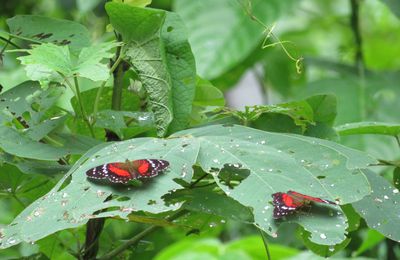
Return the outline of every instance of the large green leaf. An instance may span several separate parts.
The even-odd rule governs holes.
[[[240,126],[221,126],[217,125],[180,132],[170,138],[162,140],[154,138],[139,138],[113,144],[101,149],[105,144],[91,151],[72,168],[62,181],[58,183],[51,192],[28,207],[4,230],[1,247],[8,247],[23,241],[34,241],[60,230],[74,227],[84,224],[91,218],[114,216],[125,218],[132,211],[141,211],[157,213],[178,208],[179,204],[167,204],[163,199],[165,195],[182,187],[172,180],[178,178],[190,183],[193,172],[191,166],[197,162],[205,171],[210,172],[219,186],[227,195],[247,207],[252,208],[255,220],[254,224],[271,235],[276,234],[278,226],[283,221],[273,221],[272,214],[271,196],[274,192],[292,190],[311,195],[337,201],[341,204],[351,203],[361,199],[370,192],[368,181],[359,169],[377,161],[361,152],[328,141],[289,134],[270,133]],[[88,169],[109,162],[130,160],[142,158],[162,158],[170,162],[170,168],[166,173],[156,177],[138,189],[127,186],[119,187],[97,184],[87,181],[85,173]],[[315,205],[309,213],[291,216],[286,221],[298,223],[311,233],[310,240],[316,243],[329,245],[341,243],[345,238],[344,234],[347,227],[346,219],[338,206]],[[232,164],[234,168],[248,169],[249,173],[235,188],[229,188],[217,171],[227,164]],[[64,183],[68,176],[72,176],[71,183]],[[105,200],[110,194],[114,195],[111,200]],[[40,228],[46,225],[46,229]],[[100,213],[104,209],[109,209]]]
[[[57,19],[53,18],[34,15],[18,15],[6,20],[11,34],[17,37],[22,37],[32,41],[46,43],[54,43],[58,45],[67,45],[75,51],[90,45],[90,34],[86,27],[78,23],[73,21]]]
[[[243,7],[247,1],[225,0],[216,1],[212,0],[193,1],[177,0],[174,3],[174,8],[182,18],[189,29],[190,35],[189,39],[195,55],[198,72],[201,76],[207,79],[213,79],[225,72],[244,60],[258,45],[261,48],[260,40],[265,36],[262,32],[266,29],[261,25],[251,19],[246,13]],[[279,15],[289,10],[298,1],[286,1],[272,0],[268,1],[260,0],[252,0],[252,12],[260,21],[269,26],[277,19]]]
[[[271,235],[276,233],[279,222],[272,219],[271,195],[275,192],[281,191],[294,190],[310,195],[339,201],[344,204],[360,200],[371,191],[366,177],[358,170],[376,161],[360,152],[327,141],[286,134],[274,134],[238,126],[231,127],[214,126],[181,132],[182,135],[192,135],[202,141],[197,161],[205,171],[210,171],[214,168],[221,168],[225,163],[240,164],[245,168],[250,170],[251,174],[233,189],[226,186],[214,175],[217,182],[227,195],[237,200],[243,205],[253,208],[255,224]],[[310,240],[320,244],[337,244],[345,239],[344,232],[347,227],[345,218],[339,209],[327,207],[321,208],[317,207],[308,215],[296,215],[289,218],[290,222],[297,222],[307,230],[311,232]],[[356,185],[356,192],[353,192]]]
[[[186,32],[182,23],[177,15],[160,10],[140,8],[117,3],[108,3],[106,7],[111,23],[116,30],[122,34],[124,42],[127,42],[126,51],[126,58],[132,65],[137,72],[140,79],[148,95],[148,108],[154,113],[158,129],[158,135],[162,136],[166,134],[169,126],[171,132],[183,129],[188,125],[192,102],[194,98],[196,74],[194,59],[189,45],[186,38]]]
[[[367,223],[369,227],[378,231],[382,234],[391,239],[396,241],[400,241],[400,227],[399,223],[400,219],[400,195],[399,190],[392,185],[384,178],[371,171],[364,171],[371,185],[372,190],[371,194],[367,196],[360,201],[353,203],[354,208]]]

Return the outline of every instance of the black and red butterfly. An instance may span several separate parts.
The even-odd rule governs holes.
[[[312,201],[315,202],[328,204],[337,205],[337,203],[327,200],[319,198],[306,195],[293,191],[289,191],[285,193],[279,192],[272,194],[274,207],[273,216],[275,220],[293,213],[300,208],[307,205]]]
[[[89,169],[86,173],[87,177],[91,179],[107,179],[113,183],[126,183],[131,180],[143,178],[151,178],[156,176],[163,171],[169,166],[169,162],[164,160],[158,159],[140,159],[138,160],[131,160],[133,161],[126,160],[126,162],[114,162],[105,164]]]

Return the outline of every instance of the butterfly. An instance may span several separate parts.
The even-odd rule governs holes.
[[[137,160],[133,160],[131,161],[127,160],[124,162],[115,162],[104,164],[90,169],[85,173],[89,179],[106,179],[113,183],[126,183],[132,180],[143,178],[151,178],[156,176],[163,171],[169,166],[169,162],[165,160],[157,159],[141,159]]]
[[[328,204],[337,205],[337,203],[327,200],[319,198],[306,195],[293,191],[289,191],[285,193],[279,192],[272,194],[274,207],[273,216],[276,220],[280,218],[293,213],[300,208],[304,206],[309,204],[311,201],[315,202]]]

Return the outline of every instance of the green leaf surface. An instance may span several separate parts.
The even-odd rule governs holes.
[[[11,34],[17,37],[22,37],[32,41],[44,43],[53,43],[59,45],[68,45],[74,52],[82,48],[90,45],[90,34],[86,27],[74,21],[57,19],[53,18],[34,15],[18,15],[6,20]]]
[[[192,102],[194,98],[196,74],[194,59],[189,45],[186,38],[186,32],[182,23],[177,15],[163,11],[154,9],[146,9],[115,3],[108,3],[106,7],[111,23],[116,30],[122,34],[123,40],[127,43],[126,50],[126,58],[133,66],[148,95],[148,109],[154,113],[159,136],[166,135],[169,126],[171,132],[183,129],[188,125]]]
[[[219,186],[227,195],[246,207],[252,207],[255,220],[254,224],[271,235],[276,234],[278,226],[283,221],[274,221],[272,217],[273,208],[271,204],[273,192],[293,190],[309,195],[337,201],[343,204],[358,201],[370,192],[368,181],[359,169],[377,161],[361,152],[328,141],[294,135],[270,133],[239,126],[222,126],[218,125],[182,131],[167,139],[139,138],[109,145],[104,144],[93,150],[83,157],[54,188],[51,192],[28,207],[2,232],[4,236],[1,247],[8,247],[22,241],[34,241],[60,230],[85,224],[91,218],[117,216],[124,218],[131,212],[140,210],[151,213],[158,213],[175,209],[181,205],[167,205],[163,199],[165,195],[182,187],[172,180],[177,178],[189,183],[193,174],[192,165],[198,163],[205,171],[210,172]],[[165,174],[158,176],[140,187],[116,187],[88,182],[85,171],[105,163],[144,158],[161,158],[170,161],[170,167]],[[345,239],[344,235],[347,225],[345,217],[338,206],[322,205],[315,205],[309,213],[292,215],[287,221],[298,223],[311,233],[310,240],[316,243],[328,245],[338,244]],[[227,187],[218,177],[217,169],[221,169],[226,164],[232,164],[250,170],[250,174],[233,188]],[[72,174],[72,181],[60,191],[65,179]],[[104,201],[112,193],[113,199]],[[109,210],[92,215],[103,209]],[[46,229],[38,228],[45,225]]]
[[[139,112],[121,111],[107,110],[103,110],[97,113],[95,127],[103,128],[105,129],[109,129],[115,133],[119,136],[121,140],[124,139],[124,135],[123,130],[129,127],[130,129],[137,128],[137,131],[142,131],[151,129],[154,125],[153,114],[148,112]]]
[[[188,42],[188,38],[185,26],[180,18],[177,14],[171,12],[167,12],[165,21],[161,33],[164,49],[167,69],[171,79],[172,89],[173,120],[169,126],[169,132],[171,133],[188,128],[189,119],[192,109],[192,103],[195,97],[196,71],[195,62],[191,48]]]
[[[69,78],[77,76],[89,79],[93,81],[106,81],[109,77],[109,70],[107,64],[101,62],[103,59],[110,58],[114,55],[110,50],[119,45],[119,43],[113,42],[108,42],[106,43],[101,43],[88,47],[84,47],[80,52],[77,61],[75,61],[75,57],[72,57],[68,46],[58,46],[52,43],[46,43],[34,46],[33,48],[27,51],[29,55],[18,58],[25,67],[28,76],[33,80],[42,80],[46,81],[53,80],[62,81],[60,74],[64,77]]]
[[[343,136],[348,135],[371,134],[376,134],[385,135],[396,136],[400,134],[400,124],[395,124],[380,122],[359,122],[355,123],[349,123],[335,127],[335,129],[338,133],[339,135]]]
[[[215,78],[227,71],[245,59],[256,48],[261,46],[261,41],[265,36],[263,32],[266,28],[254,21],[248,16],[243,8],[241,2],[233,0],[225,0],[215,1],[211,0],[193,1],[178,0],[174,2],[174,10],[180,15],[190,31],[189,39],[195,55],[198,72],[199,75],[210,80]],[[291,9],[298,1],[284,1],[274,0],[270,1],[258,0],[252,2],[252,12],[260,21],[269,26],[283,13]]]
[[[229,197],[213,192],[206,188],[199,188],[197,189],[189,190],[179,194],[183,199],[187,201],[183,206],[185,208],[192,211],[202,212],[219,216],[229,219],[238,220],[242,222],[252,223],[252,215],[250,209],[243,206],[236,201]]]
[[[371,185],[372,190],[371,194],[359,201],[352,204],[354,208],[366,222],[369,227],[378,231],[385,236],[396,241],[400,241],[400,225],[398,225],[400,218],[399,211],[400,213],[400,194],[398,189],[396,188],[384,178],[371,171],[364,171]]]
[[[28,126],[33,128],[26,130],[28,135],[36,136],[36,133],[29,133],[31,130],[35,132],[33,129],[37,127],[41,127],[44,118],[47,111],[52,107],[62,94],[64,92],[64,88],[60,87],[53,87],[46,89],[42,89],[38,82],[27,81],[20,84],[5,92],[0,94],[0,120],[3,122],[11,122],[17,118],[20,118],[20,121],[25,121]]]
[[[225,163],[240,164],[246,169],[250,170],[251,174],[232,190],[220,182],[215,174],[215,180],[228,196],[232,197],[245,206],[252,207],[256,225],[261,228],[269,234],[275,234],[280,222],[272,220],[271,196],[274,192],[292,190],[318,197],[337,200],[344,204],[359,200],[370,192],[369,185],[366,178],[359,170],[376,160],[357,151],[327,141],[286,134],[274,134],[238,126],[229,127],[219,126],[215,126],[184,131],[179,134],[184,135],[190,135],[206,140],[201,146],[197,161],[205,171],[210,171],[214,168],[221,168]],[[316,243],[330,245],[340,243],[345,239],[344,232],[347,227],[345,218],[339,209],[334,207],[315,207],[308,215],[300,214],[289,217],[288,221],[298,223],[312,233],[310,240]],[[355,188],[350,183],[357,186],[356,192],[349,192]]]
[[[223,106],[225,105],[225,101],[223,93],[217,88],[210,83],[210,82],[199,77],[197,79],[196,86],[195,97],[193,101],[193,105],[198,106]]]
[[[303,242],[307,248],[316,254],[326,258],[331,256],[344,249],[350,243],[351,239],[347,238],[339,244],[333,245],[327,246],[329,245],[322,245],[316,244],[309,240],[310,233],[306,231],[302,230],[301,233],[301,237],[303,241]]]
[[[65,155],[69,153],[69,152],[63,149],[51,146],[47,144],[41,143],[33,140],[19,133],[15,130],[6,126],[0,125],[0,134],[2,138],[0,140],[0,148],[6,152],[20,157],[35,159],[40,160],[57,160]]]

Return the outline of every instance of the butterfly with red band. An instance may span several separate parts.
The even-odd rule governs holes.
[[[105,164],[89,169],[86,173],[87,177],[91,179],[95,179],[99,180],[106,179],[113,183],[126,183],[133,180],[144,178],[151,178],[156,176],[163,171],[169,166],[169,162],[164,160],[156,159],[141,159],[139,160],[134,160],[132,161],[126,160],[126,162],[114,162]]]
[[[285,193],[279,192],[272,194],[274,208],[273,215],[275,219],[278,219],[285,216],[289,215],[293,213],[300,208],[307,205],[312,201],[315,202],[328,204],[337,205],[337,203],[327,200],[319,198],[306,195],[293,191],[289,191]]]

